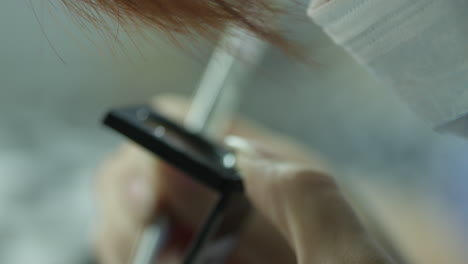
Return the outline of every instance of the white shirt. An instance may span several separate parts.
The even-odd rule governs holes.
[[[317,24],[338,44],[345,48],[353,57],[370,71],[383,83],[395,89],[402,99],[406,101],[412,109],[430,123],[435,128],[448,131],[468,137],[468,1],[463,0],[318,0],[313,0],[307,12]]]

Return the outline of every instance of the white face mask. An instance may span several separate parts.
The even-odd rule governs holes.
[[[468,26],[468,17],[465,12],[468,8],[468,1],[456,0],[442,0],[438,1],[426,0],[382,0],[364,1],[360,0],[332,1],[327,4],[319,0],[313,0],[309,9],[309,14],[337,44],[341,46],[372,73],[378,80],[395,90],[411,109],[438,131],[448,132],[468,138]]]

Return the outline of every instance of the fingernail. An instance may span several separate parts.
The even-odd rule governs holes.
[[[236,166],[239,171],[243,177],[248,177],[251,175],[255,175],[257,170],[261,167],[265,166],[270,163],[268,157],[262,154],[255,145],[249,142],[245,139],[237,136],[229,136],[225,138],[225,144],[235,152],[236,156]]]
[[[242,153],[245,156],[249,156],[254,157],[258,159],[271,160],[278,160],[281,158],[277,154],[271,151],[268,147],[257,142],[251,142],[241,137],[231,135],[225,138],[225,144],[238,154]]]
[[[253,155],[257,155],[257,152],[253,146],[248,141],[243,138],[236,136],[234,136],[230,135],[225,138],[225,144],[235,152],[240,152],[244,154]]]

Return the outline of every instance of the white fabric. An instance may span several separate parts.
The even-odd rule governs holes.
[[[334,0],[323,2],[316,0],[311,3],[308,13],[336,43],[344,47],[355,59],[366,67],[381,81],[394,88],[410,107],[435,127],[439,127],[465,116],[468,112],[468,0]],[[459,128],[464,126],[453,126]]]

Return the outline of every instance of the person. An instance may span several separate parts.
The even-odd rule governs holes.
[[[246,193],[256,210],[249,218],[237,246],[229,263],[359,263],[364,264],[391,263],[392,261],[370,236],[334,179],[332,169],[316,156],[307,152],[291,139],[275,134],[245,120],[235,120],[225,143],[235,151],[239,161],[237,166],[244,178]],[[395,89],[411,108],[436,129],[464,136],[468,135],[468,54],[466,47],[468,43],[467,20],[468,0],[313,0],[307,13],[338,45],[342,46],[380,81]],[[165,255],[165,263],[178,263],[181,259],[180,249],[201,220],[202,214],[213,199],[212,194],[177,171],[132,144],[127,144],[101,166],[99,173],[100,227],[98,231],[97,249],[103,263],[125,263],[130,257],[133,245],[142,227],[163,212],[170,215],[176,224],[178,232]],[[204,1],[182,0],[93,1],[81,0],[66,4],[83,12],[80,3],[102,10],[122,21],[155,25],[169,33],[198,34],[210,38],[227,24],[236,24],[279,46],[294,55],[294,46],[270,27],[269,19],[279,12],[269,0],[230,0]],[[178,98],[159,98],[155,104],[173,118],[182,118],[188,103]]]

